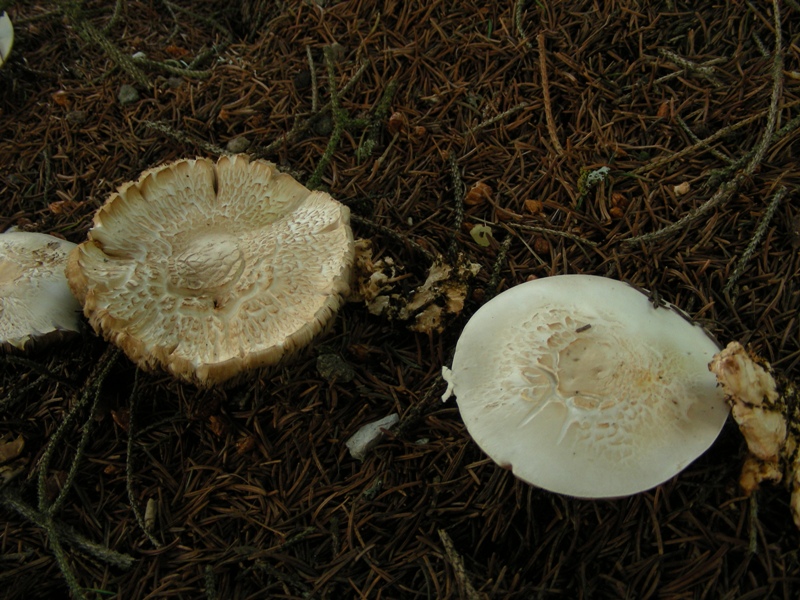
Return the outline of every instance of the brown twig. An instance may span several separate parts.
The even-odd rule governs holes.
[[[563,154],[563,148],[558,139],[557,132],[552,112],[551,100],[549,90],[549,82],[547,72],[546,58],[545,39],[544,33],[540,33],[537,37],[539,56],[539,61],[542,84],[542,92],[547,126],[551,141],[558,155]]]

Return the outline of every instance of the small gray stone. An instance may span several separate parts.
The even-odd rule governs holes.
[[[117,97],[121,105],[125,106],[133,103],[139,100],[139,94],[135,87],[129,84],[124,84],[120,86]]]
[[[336,381],[344,383],[352,381],[355,376],[355,370],[344,359],[337,354],[327,353],[318,356],[316,365],[319,373],[325,380],[329,382]]]
[[[226,149],[230,152],[236,154],[244,152],[249,148],[251,144],[250,140],[243,136],[238,136],[233,138],[227,142]]]
[[[71,111],[66,114],[65,117],[68,123],[75,125],[81,125],[85,123],[88,119],[88,115],[87,111],[79,110],[74,110],[76,111]]]

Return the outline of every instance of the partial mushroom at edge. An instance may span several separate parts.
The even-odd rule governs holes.
[[[273,164],[239,155],[222,157],[216,162],[203,158],[181,160],[146,171],[138,180],[121,186],[97,213],[88,239],[72,253],[67,270],[69,282],[93,328],[125,351],[129,358],[145,369],[164,368],[179,378],[206,386],[221,383],[247,370],[275,364],[306,344],[330,322],[347,292],[354,253],[348,209],[325,193],[310,191],[288,175],[279,173]]]
[[[61,337],[66,334],[78,332],[81,307],[70,291],[64,271],[70,251],[75,248],[75,244],[47,234],[17,231],[0,234],[0,347],[7,349],[14,348],[24,350],[34,344],[43,344]]]

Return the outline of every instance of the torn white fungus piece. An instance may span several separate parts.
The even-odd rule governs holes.
[[[81,307],[70,291],[64,271],[70,251],[75,248],[75,244],[46,234],[29,232],[13,231],[0,234],[0,346],[5,349],[15,348],[24,350],[33,345],[45,344],[66,334],[78,332]]]
[[[268,162],[238,155],[221,157],[217,162],[203,158],[181,160],[146,171],[137,181],[122,185],[96,214],[89,238],[72,253],[67,270],[70,286],[84,305],[84,312],[95,331],[122,348],[129,358],[144,369],[163,368],[181,379],[205,386],[216,385],[251,369],[273,365],[308,344],[331,321],[347,293],[353,257],[353,243],[348,208],[322,192],[312,192]]]
[[[692,324],[672,306],[656,308],[646,295],[626,283],[594,276],[566,275],[534,280],[505,291],[481,307],[469,321],[457,343],[452,369],[442,372],[449,385],[443,400],[454,392],[464,423],[476,443],[497,463],[512,470],[520,479],[550,491],[585,498],[622,497],[652,488],[674,476],[704,452],[718,436],[729,410],[706,365],[719,348],[701,327]]]
[[[5,63],[12,49],[14,40],[14,29],[10,18],[6,12],[2,12],[0,15],[0,68]]]

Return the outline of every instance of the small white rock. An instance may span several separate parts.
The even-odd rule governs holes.
[[[377,421],[364,425],[352,436],[346,441],[346,445],[351,455],[358,460],[363,461],[368,451],[380,442],[384,435],[383,430],[390,429],[399,422],[399,416],[393,413]]]

